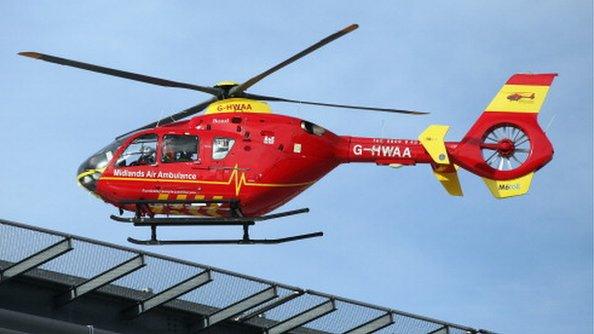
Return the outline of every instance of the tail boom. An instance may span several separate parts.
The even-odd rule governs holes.
[[[432,161],[431,157],[418,140],[404,139],[370,138],[362,137],[342,136],[340,148],[337,154],[342,163],[363,162],[368,162],[375,163],[379,165],[414,165],[418,163],[429,163]]]
[[[500,198],[522,195],[528,191],[534,173],[544,166],[552,159],[554,151],[551,143],[538,123],[537,117],[552,82],[557,74],[547,73],[545,74],[516,74],[511,76],[465,136],[460,142],[445,142],[445,135],[450,127],[443,125],[430,125],[416,140],[351,137],[347,136],[341,137],[341,143],[337,156],[341,162],[368,162],[396,167],[421,163],[430,164],[437,179],[452,196],[462,196],[462,191],[457,174],[457,168],[461,167],[483,178],[484,182],[495,197]]]

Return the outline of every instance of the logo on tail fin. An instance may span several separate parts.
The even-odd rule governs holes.
[[[504,198],[523,195],[527,193],[530,188],[531,182],[534,174],[533,172],[523,176],[515,179],[509,180],[496,180],[487,178],[483,178],[483,180],[491,192],[494,197],[499,198]]]
[[[527,99],[534,100],[535,98],[535,93],[531,92],[515,92],[513,93],[508,95],[507,98],[510,101],[519,101],[523,99]]]

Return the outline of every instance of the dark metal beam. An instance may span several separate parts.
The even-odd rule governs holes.
[[[388,326],[394,323],[393,317],[392,313],[388,313],[373,319],[359,326],[345,332],[343,334],[367,334],[372,333],[378,330]]]
[[[0,327],[0,334],[30,334],[21,331],[17,331]]]
[[[239,322],[244,322],[249,320],[255,317],[268,311],[292,300],[304,294],[304,291],[293,291],[293,293],[284,297],[280,298],[266,306],[258,309],[252,312],[242,316],[235,320]]]
[[[98,334],[118,334],[114,332],[96,328],[90,325],[82,325],[55,319],[3,309],[0,308],[0,333],[7,333],[2,331],[3,329],[8,329],[14,332],[11,333],[33,333],[56,334],[87,334],[91,333]]]
[[[205,317],[203,323],[197,329],[201,329],[206,328],[220,322],[234,317],[271,300],[278,296],[277,289],[274,285],[243,299],[216,312],[210,315]]]
[[[449,334],[449,327],[447,325],[442,327],[427,333],[428,334]]]
[[[231,321],[242,328],[242,321],[253,320],[245,326],[257,331],[256,326],[262,330],[267,326],[277,325],[277,323],[263,316],[258,319],[254,319],[259,315],[264,315],[272,309],[304,294],[322,297],[326,300],[334,300],[357,306],[365,307],[382,312],[378,314],[392,313],[394,317],[399,317],[414,319],[429,323],[435,329],[434,333],[441,334],[447,333],[452,330],[473,333],[491,333],[485,331],[397,310],[309,290],[305,290],[291,286],[229,271],[214,267],[152,253],[95,240],[71,235],[66,233],[45,229],[35,226],[27,225],[0,219],[0,226],[8,226],[10,230],[15,229],[33,232],[37,235],[43,233],[43,237],[52,236],[58,240],[70,238],[78,243],[87,243],[91,246],[104,246],[114,250],[130,252],[176,263],[191,266],[199,271],[208,270],[233,277],[246,279],[250,281],[277,287],[284,290],[291,290],[288,295],[281,290],[283,297],[275,299],[246,311],[241,315],[233,317]],[[33,262],[23,263],[25,260],[16,260],[0,255],[0,263],[5,269],[0,269],[0,284],[8,279],[17,276],[16,280],[11,281],[10,287],[30,284],[29,280],[34,280],[35,284],[44,288],[45,300],[44,305],[48,304],[55,297],[56,291],[62,292],[72,288],[72,278],[77,282],[84,282],[85,277],[77,277],[66,275],[59,269],[53,274],[51,279],[45,277],[47,271],[38,267],[45,261],[50,261],[52,257],[47,257],[40,259],[27,259]],[[109,306],[113,308],[113,313],[119,312],[126,307],[134,308],[132,313],[137,316],[143,308],[137,305],[140,299],[146,296],[155,296],[154,294],[123,287],[114,286],[110,294],[119,298],[110,298]],[[182,314],[193,313],[201,320],[204,314],[212,314],[213,306],[195,304],[184,300],[178,300],[167,305],[176,311],[183,310]],[[0,289],[0,292],[9,293],[10,298],[0,298],[0,304],[4,305],[11,302],[24,305],[29,309],[41,303],[28,288],[23,290],[31,293],[27,298],[23,298],[23,291],[14,292],[10,289]],[[145,330],[154,328],[153,323],[145,325],[151,320],[169,311],[159,307],[143,317],[142,324],[146,326]],[[95,303],[95,297],[104,298],[103,294],[96,291],[92,291],[79,301],[80,306]],[[18,250],[19,243],[28,241],[26,235],[20,236],[14,240],[5,240],[12,245],[11,249]],[[59,277],[59,282],[62,286],[61,290],[50,289],[45,292],[46,281],[56,283],[55,277]],[[191,316],[185,321],[180,321],[175,323],[183,323],[183,328],[189,328],[197,319]],[[61,309],[52,309],[51,316],[55,316],[57,311],[65,314],[69,320],[68,308]],[[32,263],[37,262],[38,269],[28,273],[26,279],[21,279],[22,273],[36,266]],[[121,324],[137,324],[137,322],[122,322],[114,316],[106,320]],[[169,319],[154,323],[165,323],[169,327]],[[0,321],[0,331],[5,328],[4,323]],[[19,267],[15,265],[14,261],[19,261],[19,265],[29,265]],[[80,319],[85,319],[86,315],[79,314]],[[48,311],[40,306],[38,310]],[[127,292],[131,292],[133,297],[128,296]],[[143,307],[146,312],[149,307]],[[223,325],[219,323],[214,328]],[[152,306],[148,303],[144,306]],[[13,254],[9,252],[5,255]],[[160,326],[158,331],[162,331]]]
[[[264,333],[269,334],[278,334],[285,333],[293,329],[306,324],[310,322],[326,315],[336,310],[335,301],[331,299],[316,306],[298,314],[275,325],[265,330]]]
[[[462,331],[466,331],[474,334],[478,330],[467,326],[466,326],[444,321],[420,315],[380,306],[362,302],[321,292],[316,291],[312,290],[307,290],[308,294],[316,295],[321,297],[332,298],[338,301],[374,309],[381,310],[392,313],[396,316],[401,316],[418,320],[432,323],[438,326],[445,326],[456,329]]]
[[[151,309],[176,298],[212,281],[210,270],[206,270],[181,282],[149,298],[139,302],[131,308],[124,310],[124,316],[130,318],[134,318]]]
[[[43,264],[73,249],[71,238],[66,238],[22,260],[14,264],[0,272],[0,283],[4,282],[11,278],[15,277],[27,271]]]
[[[72,236],[69,234],[57,231],[7,220],[0,218],[0,224],[27,230],[49,234],[56,236],[61,236],[65,238],[72,238],[78,241],[106,247],[117,250],[135,253],[141,253],[147,256],[154,257],[163,260],[169,261],[202,269],[209,269],[216,272],[233,276],[264,284],[277,286],[284,289],[299,291],[303,291],[300,288],[252,276],[231,271],[216,267],[184,260],[164,255],[123,246],[94,239],[87,238],[79,236]]]
[[[112,282],[137,270],[145,266],[144,255],[138,255],[114,267],[109,269],[102,273],[97,275],[78,285],[71,288],[71,289],[55,298],[55,303],[60,306],[70,302],[89,292],[100,288]]]

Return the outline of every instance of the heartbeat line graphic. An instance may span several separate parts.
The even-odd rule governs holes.
[[[239,194],[243,186],[262,187],[294,187],[307,186],[313,184],[316,180],[312,181],[299,183],[268,183],[248,182],[244,171],[240,172],[241,169],[236,164],[228,180],[224,181],[198,180],[187,180],[164,178],[149,178],[127,177],[105,176],[100,178],[100,180],[129,181],[168,183],[187,183],[196,184],[219,185],[232,185],[234,188],[236,197]]]

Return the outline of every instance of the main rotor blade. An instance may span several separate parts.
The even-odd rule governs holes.
[[[115,139],[119,139],[124,137],[132,133],[142,130],[156,127],[160,125],[164,125],[175,122],[189,116],[200,112],[206,108],[210,104],[218,100],[214,97],[194,106],[181,111],[175,114],[168,116],[164,118],[141,127],[134,130],[121,135]]]
[[[217,96],[222,93],[219,89],[180,82],[163,79],[125,71],[95,65],[49,55],[35,52],[18,52],[19,55],[41,60],[62,65],[69,66],[86,70],[123,78],[142,82],[162,86],[188,89],[211,94]]]
[[[321,106],[341,108],[363,110],[375,111],[397,113],[419,115],[429,114],[428,112],[414,111],[397,109],[372,107],[362,106],[349,105],[326,103],[316,102],[296,100],[267,96],[248,93],[243,93],[242,97],[259,100],[279,102],[283,102],[303,104]]]
[[[231,96],[235,94],[242,93],[255,84],[267,76],[303,57],[329,43],[358,28],[358,24],[353,24],[325,38],[282,62],[271,68],[251,78],[245,82],[239,85],[232,88],[229,94]]]

